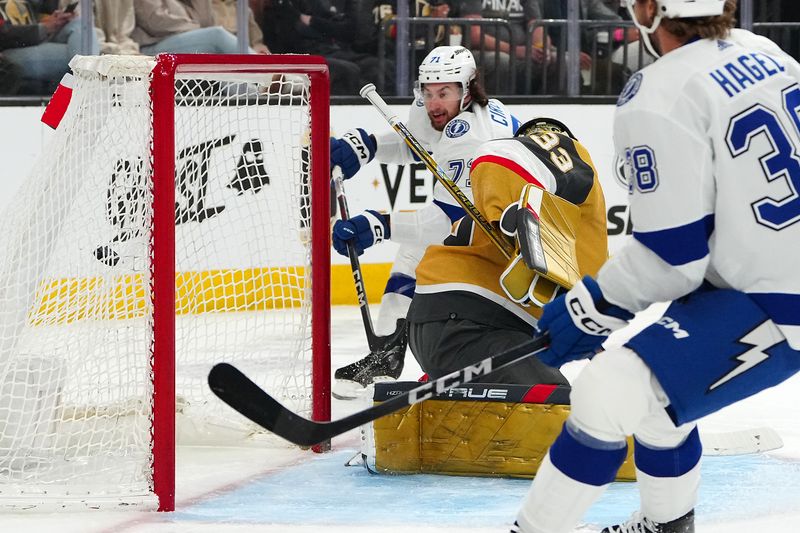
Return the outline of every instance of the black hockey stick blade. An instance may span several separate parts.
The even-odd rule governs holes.
[[[319,422],[309,420],[287,409],[235,367],[227,363],[220,363],[214,366],[208,376],[209,387],[223,401],[248,419],[296,445],[307,447],[329,440],[333,437],[406,407],[431,398],[461,384],[471,382],[494,371],[503,369],[546,349],[550,340],[544,336],[524,343],[514,348],[442,377],[428,382],[384,402],[335,421]]]

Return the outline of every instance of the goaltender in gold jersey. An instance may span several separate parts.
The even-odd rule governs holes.
[[[429,246],[416,270],[417,286],[408,315],[411,350],[424,371],[434,379],[531,340],[542,307],[561,287],[569,287],[583,275],[595,275],[608,256],[603,192],[589,155],[564,124],[549,118],[531,120],[518,129],[515,137],[484,142],[476,152],[469,175],[476,208],[517,253],[510,259],[467,217],[456,222],[444,245]],[[364,429],[361,455],[367,468],[374,473],[431,473],[523,477],[532,477],[570,412],[565,400],[529,400],[532,390],[570,390],[561,372],[529,357],[519,364],[484,377],[481,384],[460,389],[467,392],[430,400],[378,420]],[[392,383],[376,384],[375,401],[383,401],[392,396]],[[632,462],[629,457],[617,476],[621,480],[634,479]],[[510,398],[512,389],[528,391],[520,403],[509,399],[491,400],[489,392],[500,398]]]
[[[442,245],[429,246],[416,270],[417,285],[408,316],[411,349],[423,370],[433,379],[530,340],[541,312],[541,305],[553,297],[553,292],[541,294],[536,285],[527,287],[530,277],[522,277],[526,286],[520,287],[514,273],[533,265],[540,274],[533,279],[555,289],[557,285],[568,287],[584,275],[595,275],[608,256],[603,192],[589,154],[564,124],[552,119],[542,118],[529,121],[518,129],[515,137],[484,142],[475,155],[469,175],[476,207],[487,220],[505,236],[519,253],[510,262],[470,218],[465,217],[455,223],[451,234]],[[558,369],[547,367],[532,357],[504,371],[497,372],[481,380],[488,383],[567,384]]]

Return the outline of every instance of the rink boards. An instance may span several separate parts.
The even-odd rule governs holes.
[[[612,253],[621,246],[624,238],[631,230],[627,207],[627,186],[623,183],[613,150],[612,133],[614,105],[510,105],[511,112],[522,121],[538,116],[554,117],[566,123],[590,152],[604,188],[609,235],[609,247]],[[434,182],[432,175],[420,164],[406,166],[371,162],[362,169],[357,177],[345,183],[351,213],[369,208],[386,211],[418,209],[430,201]],[[41,107],[5,107],[0,109],[0,120],[20,126],[0,132],[0,144],[5,152],[15,156],[6,159],[4,177],[0,192],[0,211],[4,208],[29,171],[35,159],[44,149],[52,134],[50,129],[40,123]],[[331,107],[331,135],[340,135],[349,129],[359,127],[375,133],[392,132],[387,123],[371,106],[340,105]],[[397,246],[390,242],[368,250],[361,258],[369,298],[373,301],[379,300]],[[349,281],[351,274],[346,258],[332,252],[332,304],[355,304],[357,299]],[[391,106],[402,119],[406,116],[407,106]]]

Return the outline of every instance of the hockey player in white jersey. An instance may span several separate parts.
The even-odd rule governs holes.
[[[540,359],[555,367],[575,359],[592,358],[573,384],[570,417],[544,460],[518,514],[513,531],[527,533],[570,532],[609,483],[626,455],[625,437],[633,434],[641,508],[628,523],[606,528],[605,532],[694,533],[694,509],[698,493],[701,446],[695,422],[700,418],[783,381],[800,370],[800,248],[800,65],[770,41],[743,30],[733,29],[736,0],[629,0],[633,19],[660,59],[633,76],[618,100],[614,129],[616,151],[625,158],[635,238],[602,267],[596,279],[586,277],[565,295],[546,305],[538,327],[550,335],[551,345]],[[595,354],[610,332],[625,325],[634,313],[657,301],[672,301],[664,315],[621,347]]]
[[[469,170],[473,155],[480,144],[490,139],[512,137],[519,123],[501,102],[487,97],[480,81],[474,58],[469,50],[460,46],[441,46],[432,50],[421,63],[414,101],[411,105],[406,125],[471,201]],[[441,244],[450,232],[451,224],[465,215],[464,211],[444,188],[437,183],[434,188],[433,203],[414,212],[401,212],[385,215],[369,210],[344,222],[338,220],[333,229],[333,245],[341,255],[347,255],[346,241],[354,238],[358,252],[385,239],[401,243],[381,303],[381,310],[374,329],[377,335],[388,335],[395,331],[397,321],[405,318],[415,289],[415,270],[428,244]],[[359,128],[331,140],[331,167],[340,166],[345,178],[353,177],[363,165],[374,159],[384,163],[410,164],[416,161],[415,157],[402,139],[395,132],[373,135]],[[402,370],[407,343],[405,334],[401,342],[382,353],[371,353],[361,360],[336,370],[338,396],[347,397],[353,384],[363,387],[379,377],[398,378]]]

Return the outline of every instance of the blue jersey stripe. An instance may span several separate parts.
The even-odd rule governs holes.
[[[774,293],[747,293],[753,300],[776,324],[800,326],[800,295],[796,294]]]
[[[385,287],[384,294],[393,293],[399,294],[413,299],[416,283],[416,279],[410,276],[398,273],[393,273],[390,277]]]
[[[565,423],[561,432],[549,450],[550,459],[553,465],[564,474],[572,479],[585,484],[596,486],[603,486],[612,482],[627,453],[627,443],[623,441],[619,443],[605,443],[613,445],[622,445],[615,448],[594,448],[586,438],[573,436],[571,431]]]
[[[692,470],[700,461],[702,453],[702,446],[696,426],[689,434],[684,442],[675,448],[663,448],[659,449],[651,448],[636,440],[634,450],[636,468],[651,476],[664,478],[669,477],[675,478],[683,475]]]
[[[434,200],[433,203],[439,207],[448,217],[452,223],[462,218],[466,215],[464,209],[459,206],[448,204],[438,200]]]
[[[513,133],[516,133],[521,123],[521,122],[517,117],[512,114],[511,117],[512,123],[512,127],[511,129]]]
[[[642,244],[655,253],[666,262],[673,266],[683,265],[703,258],[709,254],[708,239],[714,229],[714,220],[713,215],[708,215],[702,219],[682,226],[650,232],[633,232],[633,236]]]

